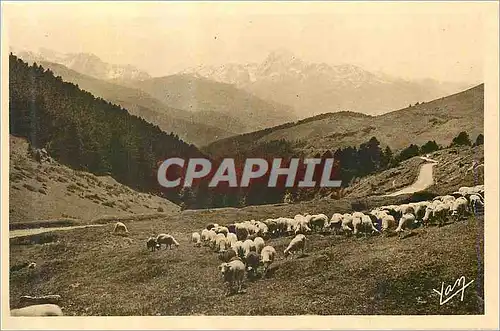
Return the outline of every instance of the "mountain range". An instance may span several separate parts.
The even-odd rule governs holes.
[[[94,54],[88,53],[61,53],[45,48],[41,48],[37,51],[19,50],[11,48],[11,51],[24,60],[28,62],[51,62],[60,64],[75,71],[98,79],[106,80],[110,79],[129,80],[144,80],[152,77],[147,73],[131,65],[122,65],[106,63]]]
[[[18,51],[18,56],[28,62],[37,61],[67,81],[72,82],[95,95],[126,108],[129,112],[159,126],[163,131],[176,133],[184,140],[199,146],[221,146],[230,141],[239,141],[242,136],[268,140],[282,139],[299,141],[306,146],[300,149],[330,148],[335,145],[356,144],[366,137],[359,132],[370,132],[372,127],[382,131],[379,135],[383,142],[398,149],[412,139],[397,127],[408,115],[414,122],[405,123],[413,128],[433,118],[435,125],[416,133],[418,137],[434,139],[430,131],[441,128],[435,123],[448,123],[451,135],[459,128],[468,128],[479,120],[483,115],[482,111],[479,117],[467,112],[457,116],[455,108],[434,113],[426,108],[429,102],[469,88],[469,84],[439,82],[431,79],[416,81],[408,81],[383,74],[368,71],[358,66],[348,64],[334,65],[323,63],[309,63],[284,50],[272,52],[261,63],[233,64],[218,66],[200,66],[186,70],[174,75],[155,77],[130,65],[117,65],[106,63],[93,54],[61,54],[45,49],[35,52]],[[285,127],[298,125],[296,133],[273,129],[286,123]],[[443,132],[438,134],[445,141],[452,139]],[[482,131],[482,126],[470,128],[473,133]],[[385,136],[384,132],[394,132],[394,136]],[[418,102],[418,106],[404,108]],[[296,122],[300,118],[308,120]],[[455,106],[462,109],[461,104]]]
[[[326,112],[351,111],[372,115],[377,115],[397,109],[401,109],[411,103],[426,101],[452,94],[474,86],[466,83],[439,82],[431,79],[408,81],[381,73],[374,73],[352,64],[331,65],[324,63],[309,63],[300,59],[287,50],[278,50],[269,54],[262,63],[236,64],[226,64],[219,66],[200,66],[184,70],[183,73],[231,84],[254,94],[262,99],[269,100],[293,107],[300,118],[304,118]]]

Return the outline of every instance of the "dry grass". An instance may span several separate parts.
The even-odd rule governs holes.
[[[16,238],[10,240],[10,264],[12,268],[32,261],[37,263],[37,268],[10,272],[10,289],[11,307],[19,307],[19,296],[58,294],[62,296],[62,304],[66,315],[230,315],[365,314],[483,314],[483,303],[478,297],[483,297],[483,219],[471,219],[439,228],[417,229],[414,235],[401,240],[396,237],[349,238],[337,236],[315,234],[310,236],[306,256],[285,260],[282,253],[291,238],[276,238],[267,242],[276,248],[278,255],[269,278],[245,281],[246,293],[225,297],[226,288],[218,272],[217,254],[211,252],[205,247],[194,247],[189,241],[191,232],[202,228],[209,222],[227,223],[242,219],[259,219],[287,211],[284,215],[293,216],[295,208],[309,209],[304,205],[280,205],[246,208],[241,210],[229,208],[213,211],[188,211],[160,219],[126,223],[130,233],[128,239],[110,235],[113,225],[41,234],[36,239]],[[439,306],[439,299],[432,289],[439,289],[443,280],[447,285],[462,275],[475,282],[466,291],[463,303],[456,297],[445,305]],[[173,234],[181,244],[178,249],[149,252],[144,241],[149,236],[161,232]]]
[[[117,182],[109,176],[96,176],[92,174],[71,169],[57,163],[44,163],[40,164],[27,156],[28,145],[25,139],[10,136],[10,184],[11,189],[9,193],[10,208],[10,224],[18,223],[36,225],[37,222],[44,223],[59,222],[63,215],[71,215],[82,222],[86,222],[104,215],[112,215],[125,216],[131,214],[140,214],[156,212],[160,206],[165,213],[174,213],[179,212],[180,208],[166,199],[137,192]]]

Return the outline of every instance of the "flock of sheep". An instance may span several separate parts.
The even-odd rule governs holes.
[[[219,254],[219,259],[223,262],[219,267],[224,280],[229,286],[229,293],[235,285],[240,293],[246,270],[248,277],[255,276],[260,266],[264,267],[264,276],[277,255],[273,247],[265,244],[265,239],[286,235],[295,235],[283,253],[286,259],[290,254],[299,251],[304,252],[307,234],[314,232],[342,234],[349,235],[387,234],[396,233],[401,238],[404,232],[411,232],[416,226],[426,226],[433,224],[441,226],[450,220],[458,221],[469,215],[476,214],[484,209],[484,184],[472,187],[461,187],[458,191],[448,195],[435,197],[432,201],[423,201],[407,204],[382,206],[374,209],[367,213],[357,212],[341,214],[335,212],[331,218],[323,214],[312,215],[308,214],[303,215],[299,214],[292,218],[281,217],[262,221],[251,220],[222,226],[217,224],[210,224],[199,233],[195,231],[190,238],[195,246],[206,245]]]
[[[281,236],[295,235],[283,253],[285,258],[298,251],[304,252],[306,241],[306,235],[315,232],[354,235],[383,234],[396,233],[401,237],[403,232],[410,231],[418,226],[427,226],[433,223],[440,226],[450,220],[458,221],[469,215],[484,211],[484,184],[472,187],[463,187],[449,195],[435,197],[432,201],[424,201],[406,204],[381,206],[366,213],[358,212],[341,214],[336,212],[330,218],[323,214],[299,214],[292,218],[281,217],[262,221],[251,220],[227,225],[210,224],[199,232],[192,233],[191,240],[196,247],[206,246],[217,253],[220,261],[219,269],[224,281],[228,283],[229,293],[236,287],[238,294],[241,290],[246,273],[247,278],[253,278],[259,274],[258,269],[262,266],[264,277],[277,256],[276,249],[264,241]],[[11,316],[61,316],[62,312],[59,306],[45,298],[39,304],[11,310]],[[163,233],[155,237],[149,237],[146,242],[146,248],[155,251],[165,244],[165,249],[180,245],[172,235]],[[129,232],[125,224],[117,221],[112,234],[127,236]]]

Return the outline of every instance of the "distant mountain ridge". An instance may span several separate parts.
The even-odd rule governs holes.
[[[263,99],[273,101],[294,107],[298,116],[302,118],[316,115],[320,113],[333,112],[348,110],[373,115],[377,115],[418,102],[428,101],[460,91],[473,86],[463,83],[456,83],[440,82],[430,79],[415,81],[408,81],[381,73],[374,73],[351,64],[331,65],[324,63],[308,63],[300,59],[290,52],[285,50],[279,50],[270,53],[262,63],[237,64],[233,63],[219,66],[200,66],[184,70],[180,73],[188,74],[234,85],[250,92]]]
[[[32,62],[34,61],[38,62],[43,61],[61,64],[77,72],[96,78],[104,80],[116,79],[121,80],[142,80],[151,78],[150,74],[131,65],[122,65],[106,63],[94,54],[88,53],[60,53],[44,48],[40,48],[37,52],[32,51],[14,50],[14,51],[18,56],[26,61]]]

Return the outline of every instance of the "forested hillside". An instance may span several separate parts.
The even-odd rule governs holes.
[[[9,93],[10,105],[10,131],[12,135],[26,137],[33,147],[46,148],[50,155],[60,162],[75,169],[87,171],[96,174],[109,174],[119,181],[133,188],[146,191],[159,191],[159,186],[156,177],[156,171],[158,162],[170,157],[200,157],[204,155],[196,147],[185,143],[174,134],[167,134],[158,127],[130,114],[124,109],[79,89],[78,85],[65,82],[59,77],[55,77],[52,72],[36,64],[30,66],[12,54],[9,59],[10,65],[9,71],[10,83]],[[176,192],[169,197],[175,200]]]

